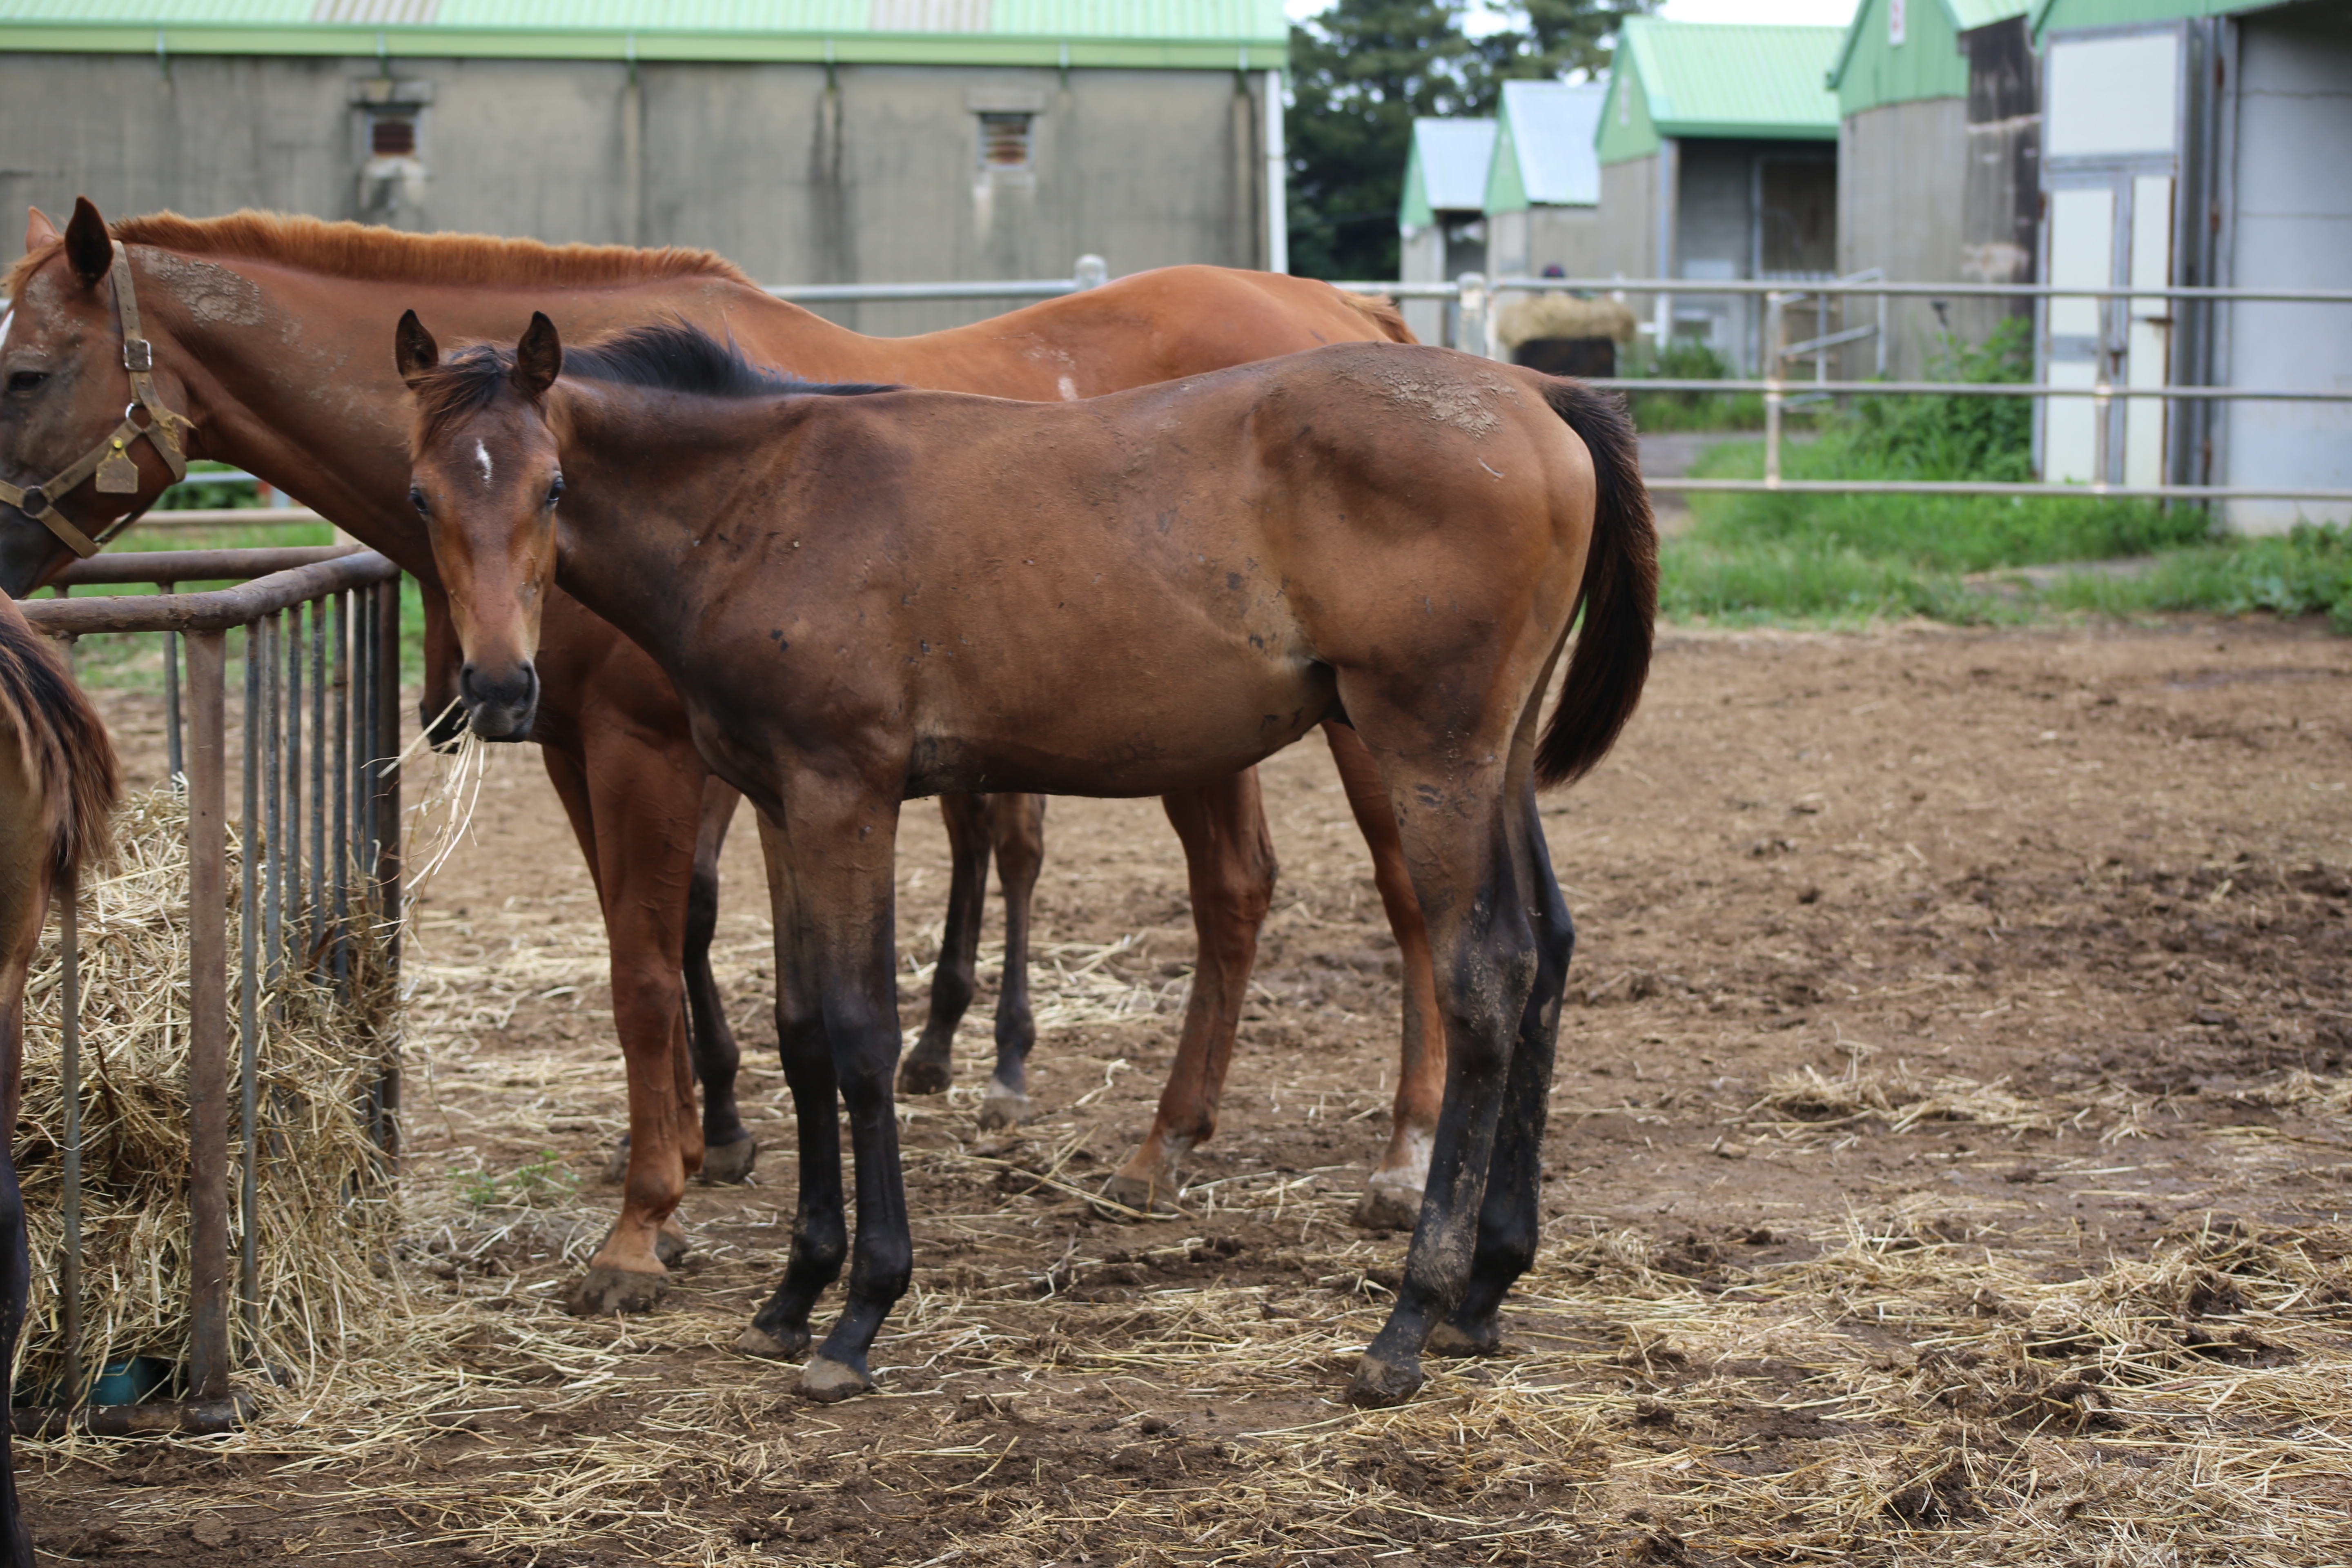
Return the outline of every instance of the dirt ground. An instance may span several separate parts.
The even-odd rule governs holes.
[[[1665,632],[1641,716],[1600,773],[1544,808],[1579,934],[1547,1150],[1544,1253],[1506,1310],[1509,1355],[1448,1364],[1405,1409],[1357,1414],[1337,1401],[1355,1353],[1381,1321],[1405,1243],[1345,1223],[1382,1140],[1394,1068],[1395,963],[1363,855],[1318,738],[1264,769],[1282,879],[1217,1137],[1191,1161],[1186,1218],[1129,1226],[1096,1215],[1084,1198],[1142,1133],[1172,1046],[1191,942],[1181,863],[1154,802],[1055,801],[1040,892],[1038,1120],[1008,1135],[976,1128],[992,983],[964,1027],[953,1094],[902,1107],[918,1274],[877,1349],[879,1392],[835,1407],[799,1402],[792,1371],[729,1348],[778,1271],[793,1201],[790,1109],[771,1054],[769,956],[751,834],[730,845],[719,963],[748,1060],[743,1100],[764,1147],[754,1185],[692,1189],[684,1212],[695,1249],[659,1310],[636,1321],[572,1321],[556,1303],[618,1198],[600,1172],[624,1116],[591,889],[532,754],[495,756],[470,834],[425,890],[410,963],[409,1253],[380,1331],[352,1336],[346,1367],[268,1392],[250,1430],[220,1439],[19,1446],[32,1527],[45,1556],[574,1563],[2328,1563],[2352,1560],[2352,644],[2304,626],[2196,624],[1981,632],[1921,627],[1856,636]],[[900,839],[905,1021],[916,1025],[948,875],[937,813],[917,803]],[[143,698],[109,699],[126,735],[154,729]]]

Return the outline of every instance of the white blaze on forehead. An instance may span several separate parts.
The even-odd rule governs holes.
[[[1075,401],[1078,399],[1079,395],[1074,378],[1066,374],[1058,378],[1057,386],[1060,395],[1064,400]]]
[[[486,487],[492,483],[494,470],[492,459],[487,449],[486,444],[478,438],[477,447],[477,457]]]

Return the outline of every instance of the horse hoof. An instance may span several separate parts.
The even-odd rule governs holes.
[[[803,1370],[799,1389],[803,1396],[819,1403],[835,1403],[872,1388],[873,1381],[866,1373],[822,1355],[812,1357]]]
[[[748,1327],[739,1337],[734,1347],[739,1352],[757,1358],[782,1361],[794,1360],[807,1346],[810,1338],[804,1330],[794,1336],[797,1342],[787,1343],[754,1325]]]
[[[1431,1332],[1425,1346],[1426,1353],[1447,1358],[1475,1358],[1497,1354],[1502,1349],[1499,1327],[1480,1334],[1470,1332],[1450,1321],[1440,1322]]]
[[[1406,1193],[1394,1186],[1384,1185],[1376,1178],[1364,1193],[1350,1215],[1350,1223],[1359,1227],[1374,1231],[1411,1230],[1417,1225],[1422,1194],[1417,1188]]]
[[[1384,1408],[1404,1404],[1420,1389],[1425,1380],[1417,1364],[1396,1364],[1367,1353],[1362,1356],[1346,1395],[1349,1404],[1360,1408]]]
[[[682,1233],[667,1228],[656,1231],[654,1247],[656,1258],[667,1267],[676,1267],[687,1257],[690,1249],[690,1245]]]
[[[574,1288],[566,1300],[566,1309],[575,1316],[591,1317],[642,1312],[651,1310],[667,1287],[667,1275],[594,1266]]]
[[[949,1063],[911,1056],[902,1062],[898,1077],[897,1090],[901,1095],[929,1095],[945,1093],[950,1086],[951,1074]]]
[[[1128,1220],[1153,1217],[1179,1217],[1185,1212],[1176,1204],[1169,1188],[1120,1173],[1107,1180],[1095,1210],[1107,1218]]]
[[[984,1097],[978,1113],[978,1124],[983,1130],[998,1130],[1016,1127],[1030,1118],[1034,1104],[1027,1096],[992,1084]]]
[[[616,1185],[625,1182],[628,1168],[630,1150],[630,1138],[625,1132],[616,1142],[608,1156],[603,1170],[601,1179],[604,1184]]]
[[[758,1151],[757,1141],[748,1132],[730,1142],[707,1147],[698,1179],[705,1184],[743,1184],[752,1176]]]

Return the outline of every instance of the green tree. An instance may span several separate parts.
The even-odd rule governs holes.
[[[1473,0],[1338,0],[1292,31],[1292,107],[1288,117],[1290,257],[1293,272],[1321,278],[1392,279],[1399,267],[1396,216],[1415,117],[1491,115],[1506,79],[1551,79],[1577,70],[1598,76],[1607,69],[1610,43],[1623,16],[1653,9],[1656,0],[1525,0],[1510,5],[1482,0],[1482,9],[1506,16],[1507,25],[1473,40],[1462,28]]]

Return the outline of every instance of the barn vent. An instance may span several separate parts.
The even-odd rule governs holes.
[[[981,127],[981,159],[982,169],[1025,169],[1031,165],[1032,115],[1025,112],[982,112],[979,116]]]
[[[992,0],[870,0],[869,30],[948,33],[963,32],[987,32],[991,28]]]
[[[315,0],[310,19],[313,23],[373,25],[382,26],[428,25],[436,23],[442,0]]]

